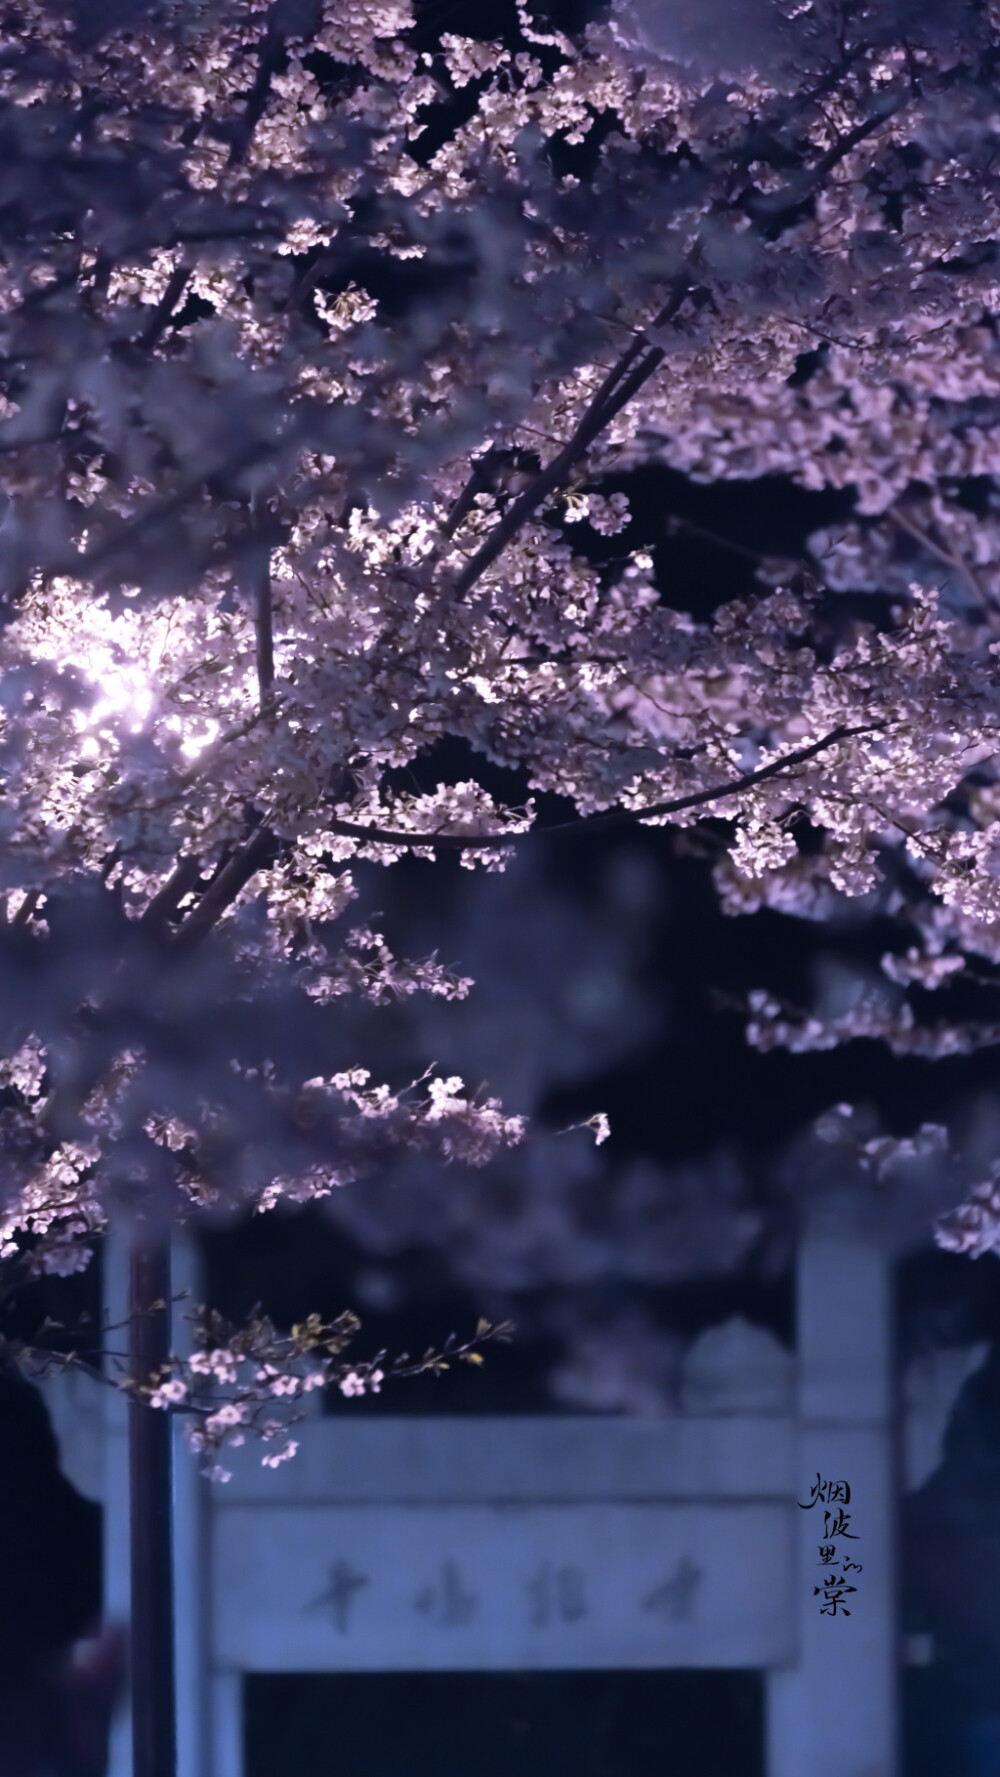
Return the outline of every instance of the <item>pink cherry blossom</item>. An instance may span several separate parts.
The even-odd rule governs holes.
[[[68,1276],[110,1222],[152,1205],[177,1218],[332,1198],[394,1159],[483,1168],[525,1147],[527,1119],[470,1071],[378,1076],[315,1035],[356,1000],[390,1021],[415,998],[454,1013],[477,991],[460,957],[395,957],[380,924],[353,914],[361,866],[454,856],[465,869],[501,874],[559,797],[578,842],[611,826],[723,824],[713,874],[723,911],[827,919],[877,905],[904,933],[873,984],[787,1006],[760,983],[746,1004],[749,1042],[807,1052],[863,1038],[933,1059],[997,1044],[997,1021],[921,1007],[1000,962],[1000,626],[998,120],[992,68],[1000,11],[879,1],[746,6],[722,43],[718,8],[624,0],[574,34],[540,28],[520,3],[518,46],[444,30],[427,51],[407,0],[329,1],[281,29],[277,60],[264,9],[218,0],[180,18],[174,5],[79,35],[70,16],[31,1],[17,10],[0,74],[11,230],[0,284],[0,897],[0,1262]],[[679,589],[657,583],[654,545],[626,549],[636,475],[664,464],[699,483],[782,477],[806,490],[841,490],[850,517],[810,536],[802,562],[760,557],[754,591],[693,617]],[[328,1384],[348,1399],[380,1388],[393,1360],[339,1361],[346,1330],[281,1335],[262,1320],[205,1341],[148,1386],[156,1405],[197,1415],[191,1443],[211,1465],[227,1434],[279,1436],[266,1406]],[[950,1242],[983,1251],[993,1204],[970,1160],[968,1213],[943,1227]],[[498,775],[452,783],[433,766],[454,746]],[[460,105],[425,153],[427,126],[457,91]],[[351,75],[325,86],[312,55]],[[609,1126],[599,1111],[581,1124],[601,1143]]]

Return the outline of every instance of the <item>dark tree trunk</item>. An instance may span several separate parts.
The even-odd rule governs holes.
[[[144,1401],[132,1400],[129,1406],[129,1469],[131,1580],[131,1665],[133,1777],[176,1777],[174,1639],[172,1541],[171,1419],[168,1412],[151,1409]],[[131,1252],[129,1286],[129,1373],[141,1383],[168,1361],[170,1336],[170,1237],[165,1233],[145,1241],[137,1234]]]

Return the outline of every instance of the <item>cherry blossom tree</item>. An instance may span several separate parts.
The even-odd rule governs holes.
[[[997,248],[997,0],[756,0],[718,51],[720,9],[630,0],[560,22],[518,1],[495,22],[396,0],[26,2],[0,6],[0,545],[2,1214],[0,1254],[16,1275],[79,1269],[111,1217],[134,1231],[131,1386],[156,1407],[188,1410],[205,1457],[256,1429],[270,1445],[314,1376],[356,1393],[385,1369],[341,1360],[349,1324],[202,1329],[199,1363],[170,1364],[166,1227],[201,1213],[321,1199],[402,1151],[481,1165],[523,1140],[524,1119],[456,1075],[385,1081],[347,1042],[346,996],[463,998],[472,984],[434,958],[407,962],[350,917],[358,860],[389,867],[407,855],[497,870],[534,834],[725,822],[714,875],[727,913],[770,907],[822,921],[850,902],[893,917],[901,934],[878,990],[847,1010],[784,1005],[762,984],[747,1006],[750,1042],[804,1049],[875,1037],[897,1053],[945,1056],[998,1042],[1000,1019],[954,1012],[953,989],[999,980],[998,815]],[[803,560],[763,560],[756,593],[697,616],[674,603],[648,549],[630,544],[630,477],[659,462],[704,482],[771,475],[852,494],[849,522],[812,537]],[[941,1236],[971,1252],[1000,1240],[1000,1188],[991,1169]],[[872,1166],[905,1161],[869,1133],[855,1144]],[[455,744],[474,762],[463,782],[435,764]],[[497,767],[520,774],[523,799],[490,789]],[[824,1133],[856,1140],[847,1112]]]

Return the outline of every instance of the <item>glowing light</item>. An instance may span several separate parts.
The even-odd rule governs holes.
[[[142,731],[153,708],[154,694],[148,666],[122,660],[121,652],[95,639],[89,639],[83,651],[67,657],[60,662],[61,667],[81,672],[99,694],[89,710],[79,712],[77,719],[79,730],[88,735],[112,725],[126,726],[133,735]]]
[[[181,751],[188,759],[194,759],[209,746],[218,736],[221,731],[221,725],[218,721],[207,719],[204,730],[200,735],[189,734],[181,743]]]

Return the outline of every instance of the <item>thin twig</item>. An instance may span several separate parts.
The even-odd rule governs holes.
[[[977,602],[987,608],[994,610],[998,609],[998,601],[980,582],[974,572],[964,559],[933,540],[929,533],[907,516],[894,504],[886,508],[886,516],[915,539],[932,555],[959,574]]]
[[[672,535],[681,530],[711,543],[718,547],[760,564],[769,558],[764,553],[738,543],[719,534],[703,527],[680,515],[671,515],[667,523],[667,534]]]

